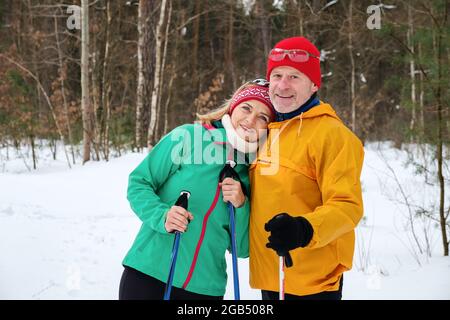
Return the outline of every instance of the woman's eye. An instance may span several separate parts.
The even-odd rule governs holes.
[[[268,123],[269,121],[267,117],[263,116],[259,116],[259,119],[263,121],[264,123]]]
[[[246,106],[242,106],[242,109],[246,111],[250,111],[250,107]]]

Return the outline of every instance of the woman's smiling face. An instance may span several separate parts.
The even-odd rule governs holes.
[[[258,100],[246,100],[235,107],[231,116],[231,122],[237,133],[240,137],[250,142],[255,142],[264,134],[271,119],[271,112],[268,106]]]

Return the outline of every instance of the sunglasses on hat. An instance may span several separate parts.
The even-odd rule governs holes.
[[[285,58],[286,55],[288,55],[289,59],[294,62],[305,62],[309,60],[309,57],[311,57],[319,59],[320,58],[304,50],[300,49],[294,49],[288,50],[279,48],[275,48],[270,51],[269,55],[269,59],[276,62],[281,61]]]
[[[253,84],[257,84],[256,85],[264,87],[268,87],[269,85],[269,81],[265,80],[267,79],[261,78],[257,78],[259,79],[256,79],[250,82]]]

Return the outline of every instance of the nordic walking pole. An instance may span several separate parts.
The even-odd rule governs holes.
[[[172,250],[171,261],[168,280],[166,284],[164,295],[164,300],[170,300],[171,288],[172,288],[173,278],[175,270],[178,251],[180,240],[181,234],[179,231],[175,231],[175,237],[173,246]],[[188,206],[188,199],[191,194],[187,191],[181,191],[180,195],[175,204],[177,206],[182,207],[187,210]]]
[[[239,279],[238,273],[237,252],[236,238],[235,225],[235,209],[232,203],[228,202],[227,205],[229,211],[230,219],[231,246],[232,259],[233,271],[234,293],[235,300],[240,300]],[[236,164],[233,160],[227,160],[226,164],[220,175],[220,181],[222,182],[225,178],[230,177],[234,179],[239,181],[238,173],[233,169]]]
[[[284,289],[285,291],[284,284],[285,277],[284,268],[284,258],[285,257],[281,256],[279,258],[279,289],[280,287],[279,294],[279,300],[284,300]]]
[[[230,226],[231,238],[232,252],[233,274],[234,288],[234,292],[235,300],[240,300],[239,279],[238,272],[237,255],[235,227],[235,213],[234,206],[229,202],[228,201],[228,206],[230,217]]]
[[[284,256],[282,255],[279,256],[279,300],[285,300],[285,267],[291,267],[293,263],[292,264],[292,259],[289,252]]]

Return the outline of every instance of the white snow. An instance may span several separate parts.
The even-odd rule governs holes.
[[[90,162],[83,166],[78,164],[69,169],[62,152],[58,151],[58,160],[52,160],[48,149],[39,150],[38,170],[28,171],[27,167],[32,167],[29,151],[25,148],[18,154],[10,148],[8,161],[5,149],[0,149],[0,250],[0,299],[117,299],[119,283],[122,270],[121,262],[140,227],[139,219],[132,212],[126,199],[127,178],[129,173],[144,157],[146,153],[130,153],[106,162]],[[437,187],[426,184],[420,176],[416,176],[413,169],[404,167],[407,158],[405,152],[394,149],[385,144],[370,144],[365,148],[366,154],[362,176],[365,210],[365,217],[357,227],[357,239],[353,269],[344,275],[343,299],[450,299],[450,257],[443,257],[442,242],[439,228],[428,220],[418,219],[415,225],[419,243],[426,250],[423,229],[427,230],[430,257],[419,252],[410,231],[408,222],[409,212],[403,201],[393,173],[403,186],[405,197],[412,203],[424,206],[436,201],[438,193]],[[248,259],[240,259],[239,264],[241,299],[260,299],[260,292],[248,286]],[[233,290],[231,258],[227,256],[229,279],[225,299],[233,300]]]
[[[320,9],[319,12],[324,10],[329,7],[337,3],[339,1],[337,0],[333,0],[329,2],[325,5],[325,6]]]
[[[335,59],[336,58],[332,55],[337,51],[335,49],[329,50],[321,49],[320,54],[320,61],[322,62],[327,60],[331,60],[334,61]]]
[[[255,0],[242,0],[242,4],[244,8],[245,15],[249,15],[255,3]]]
[[[367,81],[363,73],[362,74],[361,72],[360,77],[361,82],[366,83],[367,83]]]
[[[284,0],[273,0],[272,6],[275,8],[277,8],[279,10],[283,10],[283,8]]]
[[[382,3],[378,5],[379,7],[387,9],[394,9],[397,7],[394,5],[390,5],[382,4]]]

